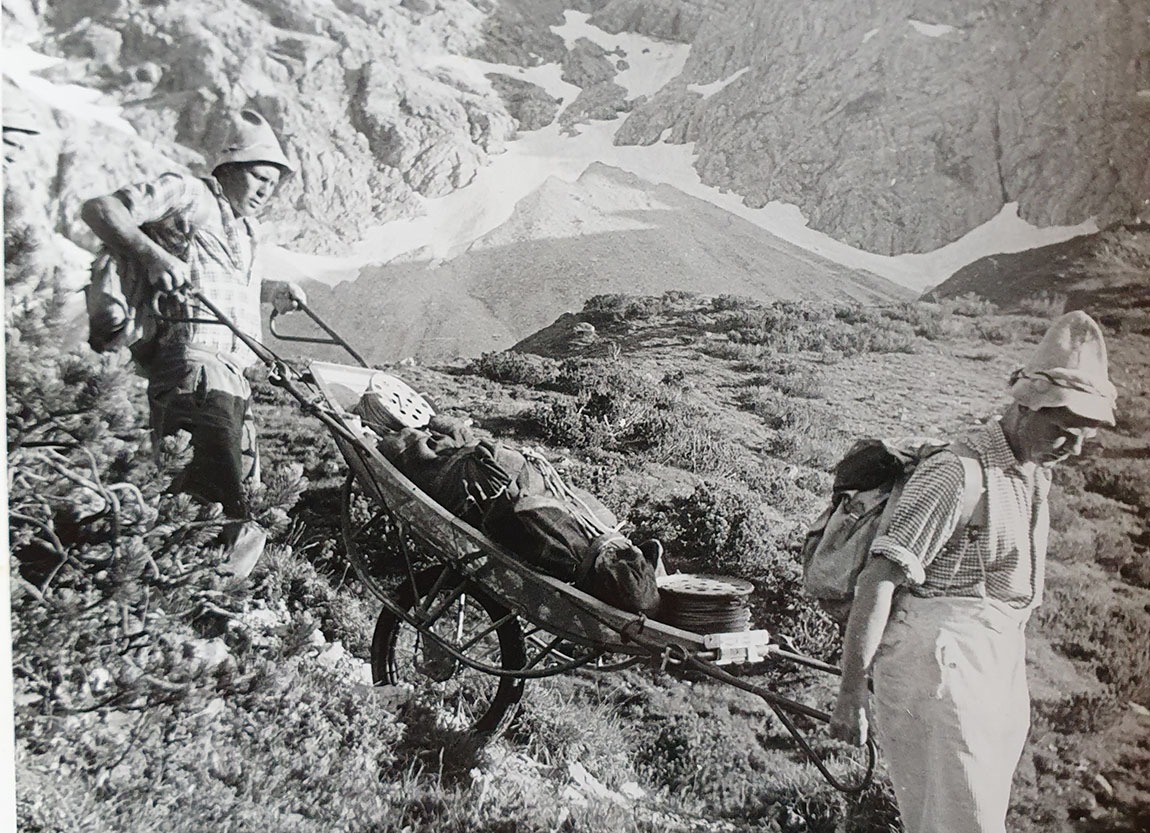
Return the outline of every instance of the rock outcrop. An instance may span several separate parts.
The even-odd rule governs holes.
[[[250,0],[245,3],[205,0],[190,4],[63,0],[50,5],[42,16],[39,33],[23,27],[20,37],[39,51],[64,60],[48,72],[54,81],[97,86],[134,132],[112,139],[61,109],[56,115],[64,132],[47,140],[58,144],[60,167],[68,167],[68,177],[50,171],[61,205],[154,172],[151,156],[160,155],[166,168],[207,169],[230,113],[246,105],[260,111],[276,128],[290,157],[299,161],[299,174],[286,183],[265,221],[270,238],[312,251],[337,251],[369,227],[411,213],[417,196],[436,197],[467,184],[490,154],[497,154],[515,133],[515,121],[490,85],[473,81],[441,64],[444,55],[468,53],[479,46],[484,13],[466,0],[441,0],[435,4]],[[84,242],[84,232],[66,222],[61,231]]]
[[[1137,308],[1150,306],[1150,289],[1146,277],[1150,272],[1150,225],[1115,226],[1101,232],[1079,236],[1066,241],[1021,252],[988,256],[966,266],[924,296],[931,301],[973,294],[991,301],[1004,310],[1057,314],[1066,309],[1093,309],[1099,306]]]
[[[536,84],[500,73],[490,73],[486,76],[502,99],[507,110],[521,131],[530,131],[542,128],[553,122],[559,109],[560,102]]]
[[[753,207],[775,199],[798,205],[814,227],[853,245],[884,254],[929,250],[953,240],[996,214],[1005,202],[1018,201],[1022,217],[1036,225],[1078,224],[1094,216],[1102,225],[1136,215],[1150,200],[1150,101],[1137,76],[1150,34],[1143,3],[1015,0],[967,8],[929,0],[819,4],[725,0],[683,2],[667,4],[700,20],[682,78],[634,110],[615,138],[620,144],[649,144],[660,140],[696,143],[698,170],[704,182],[742,194]],[[621,8],[641,9],[642,3],[612,4],[620,26],[630,21]],[[690,88],[735,79],[709,96]]]
[[[4,4],[4,45],[25,44],[62,61],[44,73],[50,80],[100,89],[111,116],[94,122],[60,107],[52,116],[61,131],[39,141],[52,152],[41,177],[50,187],[58,229],[85,246],[91,241],[75,222],[75,201],[164,167],[204,171],[230,112],[249,105],[271,120],[300,169],[265,217],[269,238],[309,252],[338,252],[376,226],[418,212],[421,202],[466,186],[519,130],[536,130],[558,119],[569,133],[586,120],[621,119],[616,144],[693,143],[702,182],[742,196],[751,207],[778,200],[799,206],[812,227],[857,247],[884,254],[931,250],[956,239],[1017,201],[1022,218],[1040,226],[1129,220],[1150,213],[1150,29],[1141,0],[1003,0],[970,8],[932,0],[829,0],[816,4],[750,0],[205,0],[185,4],[136,0],[14,0]],[[618,75],[642,59],[596,44],[571,11],[610,33],[632,32],[692,45],[683,71],[657,91],[630,99]],[[551,63],[582,92],[563,99],[512,73],[465,66],[458,55],[528,68]],[[119,117],[131,130],[114,130]]]
[[[572,132],[574,125],[594,120],[610,120],[618,118],[619,114],[631,110],[632,102],[627,99],[625,89],[612,81],[604,81],[583,89],[571,104],[559,115],[559,122],[567,132]]]

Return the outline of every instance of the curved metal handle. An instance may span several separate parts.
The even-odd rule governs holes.
[[[279,340],[287,342],[297,342],[337,346],[348,352],[361,366],[368,368],[370,364],[355,350],[333,329],[324,322],[307,304],[296,301],[296,308],[309,316],[314,323],[327,333],[327,337],[304,336],[291,335],[282,333],[276,328],[276,321],[280,314],[274,307],[268,321],[269,331]]]
[[[151,294],[150,305],[153,313],[158,320],[172,324],[199,324],[227,326],[264,361],[267,348],[260,344],[258,349],[251,344],[254,339],[239,331],[235,324],[213,303],[197,290],[182,288],[168,292],[157,290]],[[296,307],[305,313],[328,334],[326,338],[290,335],[279,332],[275,325],[279,312],[273,308],[269,318],[269,331],[280,341],[332,345],[345,349],[363,368],[371,367],[364,358],[306,304],[296,302]],[[214,314],[212,318],[170,316],[163,312],[160,305],[161,298],[167,296],[183,301],[194,300]]]
[[[718,680],[754,694],[763,699],[801,748],[808,759],[818,770],[823,777],[834,789],[847,794],[857,794],[867,789],[872,782],[877,760],[877,747],[872,737],[868,739],[866,745],[867,761],[862,775],[856,781],[846,781],[831,773],[823,756],[811,746],[802,732],[792,720],[790,715],[801,715],[828,724],[832,715],[778,694],[762,686],[756,685],[733,675],[707,661],[688,656],[683,661],[684,665]]]

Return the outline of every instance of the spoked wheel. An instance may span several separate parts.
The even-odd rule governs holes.
[[[400,608],[410,613],[422,623],[418,629],[384,607],[376,624],[371,653],[373,678],[377,684],[413,683],[419,691],[432,692],[430,704],[443,724],[481,736],[496,736],[508,728],[524,691],[524,678],[498,673],[523,669],[526,661],[524,638],[518,619],[476,586],[454,576],[443,568],[430,568],[417,575],[414,588],[406,581],[395,598]],[[467,660],[497,673],[487,673],[454,656],[432,637],[437,638]]]
[[[382,598],[408,576],[406,565],[408,557],[412,559],[412,563],[425,565],[430,562],[421,554],[421,545],[406,535],[386,506],[366,494],[354,475],[348,475],[343,487],[341,505],[341,529],[347,557],[360,579],[377,598]]]

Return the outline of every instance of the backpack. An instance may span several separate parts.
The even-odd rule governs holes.
[[[156,319],[151,307],[153,292],[145,277],[128,260],[103,249],[92,262],[90,283],[84,289],[89,328],[88,342],[93,351],[100,353],[112,352],[120,349],[137,347],[154,337],[156,330]]]
[[[974,451],[965,445],[921,438],[871,439],[857,441],[836,466],[830,505],[811,526],[802,545],[803,589],[805,594],[817,600],[826,612],[841,626],[845,626],[858,576],[868,560],[873,541],[886,530],[906,481],[919,463],[942,450],[949,449],[959,457],[964,469],[964,498],[959,523],[946,548],[954,547],[964,535],[977,529],[972,523],[984,492],[982,467]]]
[[[106,353],[128,348],[139,366],[146,367],[151,357],[160,328],[160,322],[155,291],[134,257],[103,247],[92,262],[90,282],[84,289],[89,329],[88,344],[95,353]],[[193,227],[177,219],[141,224],[140,231],[166,251],[187,263],[194,234]]]

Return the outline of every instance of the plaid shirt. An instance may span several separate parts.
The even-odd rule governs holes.
[[[167,172],[155,180],[126,187],[115,194],[126,206],[135,224],[166,250],[188,263],[190,285],[204,294],[246,334],[258,339],[261,335],[260,304],[261,281],[256,269],[256,223],[246,218],[237,218],[224,197],[217,181]],[[216,351],[231,353],[242,368],[252,364],[257,358],[226,326],[212,324],[165,324],[159,337],[160,350],[178,349],[180,345],[190,344]],[[175,317],[211,318],[212,314],[201,305],[191,302],[174,311],[164,310]]]
[[[1019,464],[1007,443],[998,420],[964,441],[978,454],[985,476],[985,507],[952,546],[947,546],[961,518],[965,477],[961,461],[952,452],[940,452],[920,464],[910,478],[896,506],[887,532],[875,540],[871,551],[897,563],[903,569],[916,596],[990,597],[1016,608],[1032,608],[1041,603],[1049,522],[1047,499],[1050,485],[1050,470],[1031,464]]]

